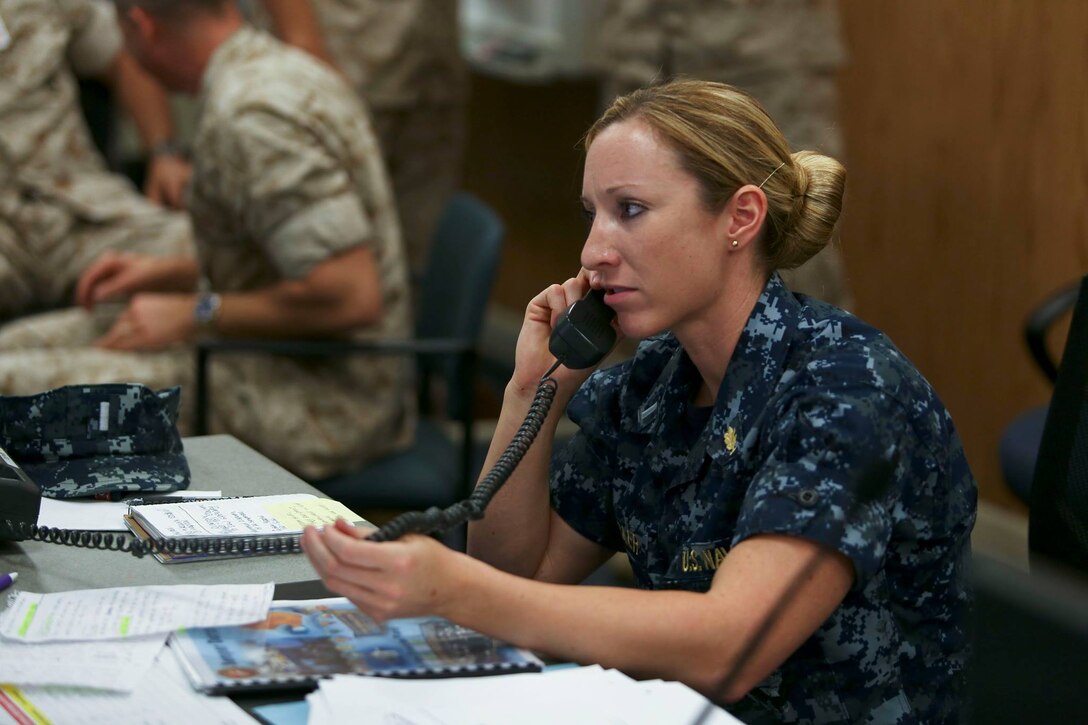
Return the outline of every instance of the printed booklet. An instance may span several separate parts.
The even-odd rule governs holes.
[[[321,678],[337,674],[353,674],[412,678],[485,675],[540,670],[543,663],[533,654],[438,617],[395,619],[380,625],[343,598],[274,602],[265,621],[247,625],[180,630],[171,637],[170,645],[196,689],[215,694],[254,689],[279,689],[286,686],[311,687]]]

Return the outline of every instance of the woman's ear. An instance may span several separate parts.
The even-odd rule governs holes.
[[[721,232],[732,249],[740,249],[757,239],[767,213],[767,198],[759,187],[748,184],[737,190],[726,205],[722,219],[724,226]]]

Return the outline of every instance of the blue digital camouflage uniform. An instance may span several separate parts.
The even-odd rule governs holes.
[[[176,423],[180,404],[180,387],[155,392],[139,384],[105,384],[101,385],[69,385],[33,395],[0,397],[0,444],[41,488],[43,495],[55,498],[85,497],[108,492],[166,492],[188,487],[190,475]]]
[[[776,273],[770,278],[740,338],[705,427],[690,402],[700,383],[696,368],[670,333],[643,341],[633,359],[592,376],[569,404],[568,414],[581,430],[554,459],[551,503],[561,517],[588,539],[627,554],[640,588],[706,591],[729,548],[754,535],[773,533],[805,537],[845,554],[853,563],[857,580],[839,608],[781,667],[731,709],[746,722],[956,722],[962,705],[967,638],[969,535],[975,519],[977,490],[951,419],[926,380],[883,334],[833,306],[788,291]],[[852,490],[856,476],[878,458],[896,462],[888,487],[866,505],[854,506]]]

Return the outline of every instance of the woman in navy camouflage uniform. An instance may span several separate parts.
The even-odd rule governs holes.
[[[524,417],[540,377],[553,363],[546,344],[558,314],[591,288],[604,288],[622,334],[643,339],[633,359],[590,376],[560,368],[556,403],[541,435],[481,521],[470,526],[470,558],[420,536],[385,545],[362,540],[345,524],[305,536],[306,550],[328,586],[379,618],[435,612],[468,626],[561,658],[616,667],[635,675],[680,680],[708,694],[748,722],[953,722],[960,712],[968,644],[964,625],[969,601],[966,570],[977,489],[949,415],[927,382],[883,334],[837,308],[786,290],[775,270],[799,265],[828,243],[839,215],[845,172],[835,160],[810,152],[791,153],[778,129],[751,97],[722,84],[683,80],[621,97],[589,131],[582,197],[591,224],[578,276],[539,294],[529,303],[490,459],[494,461]],[[618,550],[627,553],[640,589],[626,590],[573,586]],[[564,408],[580,431],[550,462],[555,425]],[[882,481],[862,494],[857,480],[876,461],[888,461]],[[777,603],[785,607],[768,631],[755,637]],[[753,639],[758,643],[751,658],[740,654]]]

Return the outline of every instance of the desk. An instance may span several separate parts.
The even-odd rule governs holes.
[[[315,573],[303,554],[294,554],[163,565],[150,556],[139,558],[123,552],[93,550],[38,542],[0,542],[0,572],[19,572],[18,589],[46,593],[83,589],[160,584],[248,584],[272,581],[278,585],[277,591],[306,590],[311,596],[320,596],[321,586],[313,586]],[[218,435],[183,439],[191,474],[191,488],[201,490],[222,490],[225,495],[247,495],[301,493],[324,494],[231,436]]]

